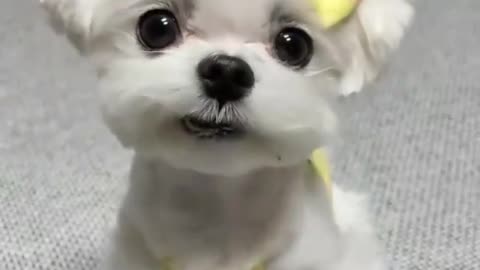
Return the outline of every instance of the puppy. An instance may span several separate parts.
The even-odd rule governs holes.
[[[124,146],[136,151],[130,177],[130,187],[119,216],[111,254],[104,268],[111,270],[244,270],[257,269],[280,270],[370,270],[383,269],[382,255],[360,196],[334,187],[332,191],[319,182],[308,161],[313,150],[326,146],[336,133],[337,120],[333,108],[334,96],[358,91],[375,78],[389,52],[397,46],[413,13],[412,7],[405,0],[361,0],[351,17],[331,28],[323,28],[310,0],[302,0],[63,0],[41,0],[57,30],[66,34],[74,46],[95,65],[98,73],[102,110],[106,123]]]

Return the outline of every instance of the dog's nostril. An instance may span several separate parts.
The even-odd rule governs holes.
[[[253,87],[255,82],[255,79],[253,71],[246,61],[240,58],[226,55],[212,55],[202,60],[198,66],[198,75],[205,93],[208,97],[216,99],[223,103],[238,100],[248,95]]]

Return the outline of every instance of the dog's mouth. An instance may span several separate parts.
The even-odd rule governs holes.
[[[185,131],[189,134],[198,138],[205,139],[214,139],[233,138],[237,138],[245,133],[245,129],[240,123],[230,122],[224,122],[213,120],[204,120],[200,118],[193,116],[186,116],[181,119],[182,125]]]

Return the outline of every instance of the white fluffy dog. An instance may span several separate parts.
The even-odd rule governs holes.
[[[323,28],[309,0],[41,0],[57,30],[64,32],[70,40],[97,67],[103,113],[107,124],[122,143],[136,152],[130,176],[131,185],[120,214],[112,252],[106,268],[112,270],[249,270],[261,261],[266,270],[370,270],[383,268],[382,256],[361,199],[357,194],[343,192],[334,186],[333,194],[327,194],[324,185],[311,186],[313,177],[307,160],[314,149],[326,146],[328,139],[335,135],[336,118],[332,108],[332,96],[358,91],[375,77],[389,52],[397,46],[413,13],[412,7],[404,0],[362,0],[348,19],[332,28]]]

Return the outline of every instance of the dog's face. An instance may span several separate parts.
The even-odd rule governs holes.
[[[283,166],[305,160],[313,149],[323,146],[327,138],[335,133],[336,119],[332,109],[331,96],[353,76],[359,85],[373,75],[382,52],[398,39],[398,34],[389,40],[371,40],[364,32],[360,14],[337,30],[323,29],[309,1],[287,0],[262,0],[248,1],[226,0],[69,0],[45,0],[58,25],[62,25],[75,45],[98,66],[103,111],[107,123],[123,144],[134,149],[140,155],[162,159],[174,166],[212,174],[232,175],[244,173],[260,167]]]

